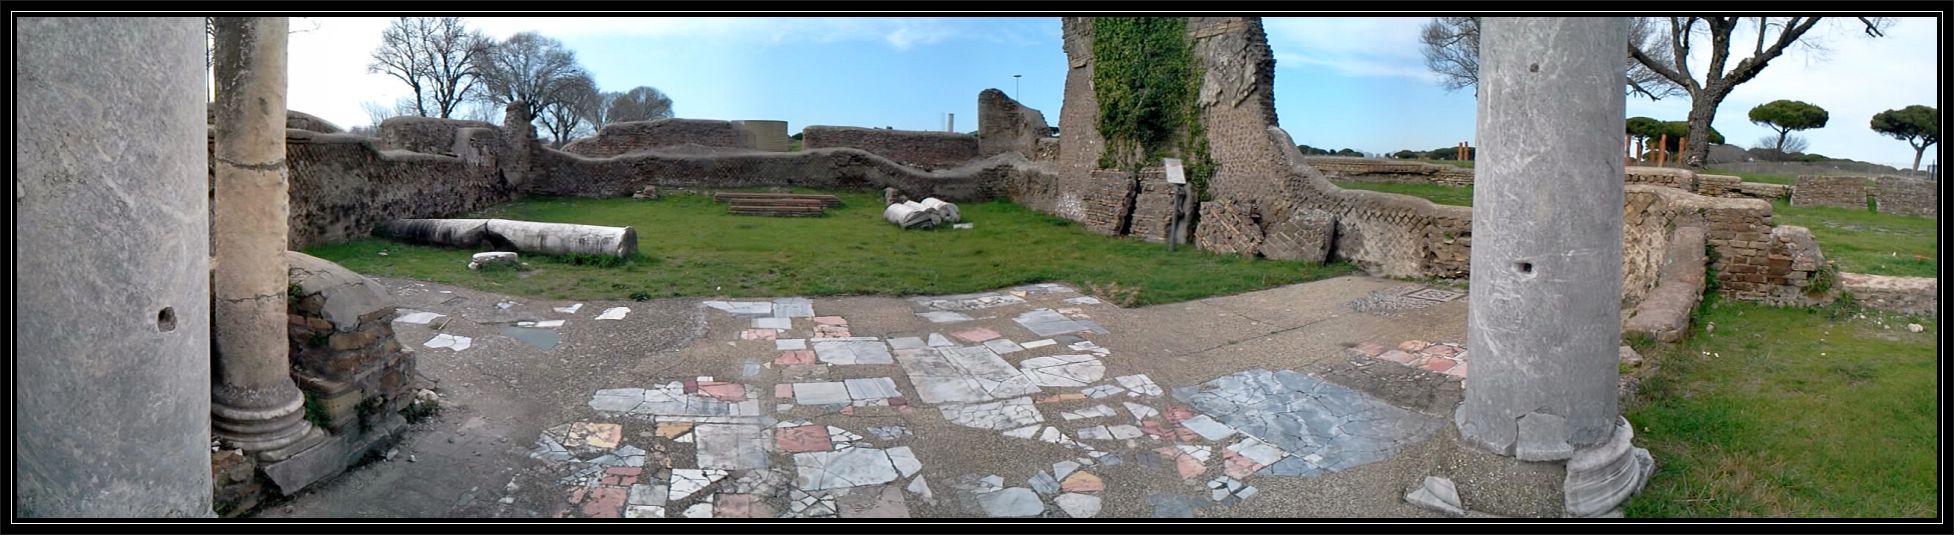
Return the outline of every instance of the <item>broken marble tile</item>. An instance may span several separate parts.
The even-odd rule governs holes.
[[[472,339],[464,336],[457,336],[443,333],[438,334],[428,341],[424,343],[424,346],[430,348],[448,348],[457,352],[467,349],[472,346]]]
[[[914,475],[921,469],[922,465],[908,445],[885,450],[887,455],[893,464],[903,477]]]
[[[553,308],[554,312],[569,314],[574,314],[580,310],[584,303],[574,303],[574,304],[562,307],[557,307]]]
[[[766,340],[771,341],[775,340],[779,332],[778,330],[770,329],[747,329],[741,331],[739,336],[741,340]]]
[[[1033,349],[1057,344],[1057,342],[1051,339],[1042,339],[1021,344],[1021,348],[1026,349]]]
[[[629,489],[627,505],[636,506],[664,506],[669,491],[665,485],[633,484]]]
[[[1036,410],[1028,397],[1020,397],[991,402],[964,404],[943,404],[939,408],[945,419],[955,424],[967,427],[996,430],[1012,429],[1042,422],[1043,418],[1040,412]]]
[[[904,489],[932,504],[934,503],[933,493],[930,489],[923,476],[919,475],[910,482]]]
[[[1126,390],[1118,386],[1107,384],[1105,385],[1096,385],[1082,390],[1082,393],[1092,399],[1100,399],[1126,392]]]
[[[1034,490],[1022,487],[1012,487],[997,491],[979,494],[975,497],[979,507],[987,517],[999,518],[1018,517],[1032,517],[1042,514],[1046,508]]]
[[[1300,465],[1284,460],[1269,465],[1287,465],[1270,471],[1313,476],[1313,467],[1332,472],[1384,459],[1401,447],[1429,436],[1440,428],[1440,420],[1402,409],[1342,386],[1290,370],[1272,371],[1256,369],[1223,376],[1197,387],[1175,388],[1172,394],[1220,423],[1298,457],[1307,464]],[[1240,455],[1236,465],[1264,464]]]
[[[1057,355],[1029,358],[1020,362],[1019,366],[1026,377],[1039,386],[1060,387],[1083,387],[1102,378],[1106,370],[1104,365],[1098,359],[1088,355]]]
[[[1104,490],[1104,483],[1098,476],[1082,471],[1075,471],[1061,481],[1061,489],[1065,492],[1096,492]]]
[[[817,383],[794,383],[792,387],[796,404],[803,405],[815,405],[846,404],[851,401],[846,385],[842,382],[821,382]]]
[[[828,451],[832,449],[831,439],[826,426],[814,425],[801,425],[791,427],[777,428],[775,432],[776,442],[776,448],[783,453],[801,453],[817,451]]]
[[[697,447],[697,464],[700,468],[728,470],[754,470],[767,468],[768,458],[765,446],[772,441],[769,429],[763,426],[740,424],[698,424],[693,433]]]
[[[908,518],[910,513],[904,500],[901,487],[892,485],[854,489],[836,498],[837,516],[844,518]]]
[[[968,321],[974,318],[957,312],[949,311],[931,311],[916,314],[922,317],[933,323],[950,323]]]
[[[865,447],[857,447],[834,452],[811,452],[794,454],[793,459],[796,466],[796,488],[808,490],[822,490],[888,483],[899,478],[898,472],[885,450]]]
[[[1074,471],[1082,467],[1081,463],[1068,460],[1052,464],[1052,473],[1054,477],[1060,479],[1064,478]]]
[[[921,306],[937,310],[952,311],[962,311],[1010,305],[1024,302],[1023,298],[1012,295],[995,293],[979,293],[948,296],[915,298],[911,301]]]
[[[1026,481],[1027,485],[1040,494],[1049,495],[1058,493],[1059,489],[1059,485],[1058,480],[1046,472],[1042,470]]]
[[[958,345],[946,337],[939,333],[932,333],[928,336],[927,347],[954,347]]]
[[[835,495],[828,493],[811,494],[796,488],[790,490],[788,496],[789,516],[799,518],[806,518],[825,517],[834,515],[837,511]]]
[[[708,496],[706,500],[688,507],[682,512],[682,517],[687,518],[713,518],[714,509],[714,505],[711,500],[712,496]]]
[[[786,330],[791,329],[791,318],[777,317],[760,317],[753,319],[753,328],[758,329]]]
[[[983,345],[999,355],[1014,353],[1023,350],[1023,347],[1008,339],[999,338],[984,342]]]
[[[1041,337],[1047,337],[1080,332],[1093,332],[1099,334],[1110,334],[1104,328],[1088,321],[1073,320],[1051,309],[1038,309],[1015,316],[1014,321]]]
[[[1033,394],[1039,392],[1039,387],[1012,365],[987,348],[981,347],[951,347],[905,355],[898,359],[924,403],[957,403],[985,401]]]
[[[1090,296],[1081,296],[1063,300],[1064,303],[1069,304],[1098,304],[1102,301],[1094,297]]]
[[[923,339],[918,337],[902,337],[898,338],[892,338],[887,341],[889,345],[893,350],[920,349],[927,347]]]
[[[842,341],[818,340],[813,343],[814,351],[821,362],[840,365],[871,364],[891,364],[895,362],[886,344],[878,340],[864,341]]]
[[[1163,389],[1155,383],[1147,376],[1143,374],[1135,374],[1114,378],[1120,385],[1136,395],[1153,396],[1159,396],[1164,393]]]
[[[1068,421],[1113,416],[1117,414],[1110,408],[1104,405],[1096,405],[1088,408],[1072,411],[1063,411],[1060,415],[1063,419]]]
[[[817,360],[814,352],[810,350],[791,350],[784,352],[772,362],[775,364],[784,366],[803,365],[814,364]]]
[[[814,313],[811,300],[803,298],[779,298],[774,300],[772,314],[776,317],[792,318],[797,317],[813,317]]]
[[[749,494],[723,493],[715,496],[713,502],[713,518],[772,518],[771,510],[760,496]]]
[[[846,379],[844,381],[848,397],[857,400],[875,400],[899,397],[901,393],[896,384],[890,377],[875,377],[874,378]]]
[[[951,336],[969,343],[979,343],[994,339],[1001,337],[999,333],[986,328],[976,328],[969,330],[951,333]]]
[[[1129,402],[1123,402],[1124,406],[1136,421],[1149,419],[1159,415],[1158,411],[1146,405]]]
[[[432,320],[446,316],[442,314],[431,312],[401,310],[406,313],[393,320],[396,322],[403,323],[424,325],[429,324]]]
[[[774,341],[776,350],[783,351],[806,350],[807,346],[806,339],[780,339],[776,338]]]
[[[667,502],[674,502],[682,500],[717,482],[725,477],[728,473],[722,470],[704,469],[672,469]]]
[[[1100,512],[1102,504],[1100,496],[1074,493],[1066,493],[1053,498],[1053,503],[1063,511],[1071,518],[1092,518]]]
[[[773,315],[775,305],[771,302],[739,302],[717,301],[707,301],[703,303],[709,307],[721,310],[733,315]]]
[[[1212,441],[1219,441],[1235,434],[1236,430],[1217,421],[1205,414],[1201,414],[1183,421],[1179,424],[1198,434],[1203,438]]]
[[[627,307],[614,307],[607,309],[595,318],[597,320],[623,320],[631,310]]]
[[[1274,446],[1253,437],[1245,437],[1245,438],[1227,447],[1227,449],[1265,466],[1278,462],[1285,456],[1285,452]]]
[[[1163,493],[1156,493],[1148,497],[1147,501],[1154,518],[1192,518],[1195,506],[1194,501],[1186,496]]]
[[[642,506],[628,505],[624,512],[624,518],[631,519],[654,518],[664,518],[666,515],[666,510],[664,506]]]
[[[892,440],[911,435],[908,427],[900,425],[895,425],[891,426],[877,426],[869,427],[869,432],[873,435],[882,440]]]

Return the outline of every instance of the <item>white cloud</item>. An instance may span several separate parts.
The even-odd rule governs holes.
[[[1427,83],[1434,83],[1438,77],[1425,67],[1419,48],[1420,27],[1429,19],[1423,18],[1267,18],[1264,22],[1272,47],[1282,51],[1276,55],[1278,67],[1299,63],[1322,65],[1348,76],[1396,76]]]

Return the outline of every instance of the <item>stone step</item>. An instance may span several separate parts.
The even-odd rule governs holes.
[[[766,193],[732,192],[714,192],[713,197],[715,202],[729,202],[737,200],[781,200],[781,199],[818,201],[824,206],[840,206],[840,199],[832,195],[812,194]]]

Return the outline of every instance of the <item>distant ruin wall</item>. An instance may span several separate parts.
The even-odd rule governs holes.
[[[1034,160],[1040,159],[1040,141],[1052,139],[1049,125],[1040,111],[1024,106],[998,89],[986,89],[978,95],[978,133],[979,155],[987,157],[1006,152],[1014,151]]]
[[[1789,204],[1796,207],[1820,206],[1841,208],[1862,209],[1867,207],[1871,180],[1862,176],[1799,176]]]
[[[402,150],[435,155],[456,154],[455,142],[458,138],[458,131],[465,128],[497,128],[494,124],[488,122],[413,116],[398,116],[384,120],[378,127],[378,148],[389,150]]]
[[[1938,181],[1889,176],[1882,176],[1875,179],[1875,200],[1878,212],[1883,213],[1914,216],[1937,217]]]
[[[879,190],[893,186],[913,198],[935,196],[954,202],[985,200],[1003,196],[1007,183],[1031,181],[1051,172],[1012,153],[957,168],[932,172],[908,167],[862,150],[846,148],[819,149],[788,153],[751,152],[705,155],[649,151],[608,158],[588,158],[547,148],[538,148],[524,192],[536,195],[599,197],[630,195],[648,185],[677,187],[726,188],[780,186]]]
[[[745,134],[747,145],[757,150],[772,152],[788,152],[791,147],[790,139],[787,133],[788,125],[785,121],[771,120],[742,120],[731,122]]]
[[[802,129],[804,150],[828,148],[853,148],[872,153],[900,164],[926,170],[945,169],[965,164],[979,157],[979,140],[971,135],[943,132],[909,131],[835,126],[809,126]]]
[[[582,156],[602,158],[666,147],[688,145],[727,149],[754,149],[756,145],[747,132],[733,122],[725,121],[675,118],[607,124],[596,135],[574,140],[563,147],[561,151]]]
[[[512,199],[513,191],[492,163],[456,157],[377,149],[370,138],[344,134],[321,134],[297,130],[287,130],[287,161],[290,171],[289,249],[297,250],[314,245],[358,239],[368,236],[374,226],[391,219],[444,217],[478,210]]]
[[[1449,165],[1365,158],[1325,156],[1305,156],[1305,163],[1335,180],[1363,182],[1426,183],[1450,186],[1470,186],[1473,182],[1474,172],[1470,169]]]

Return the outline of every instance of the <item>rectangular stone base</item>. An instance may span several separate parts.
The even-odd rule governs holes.
[[[385,424],[362,434],[349,434],[335,436],[313,447],[280,461],[263,465],[263,472],[282,494],[289,496],[314,483],[336,475],[357,462],[372,449],[390,442],[407,428],[405,420],[398,415],[389,415]]]

